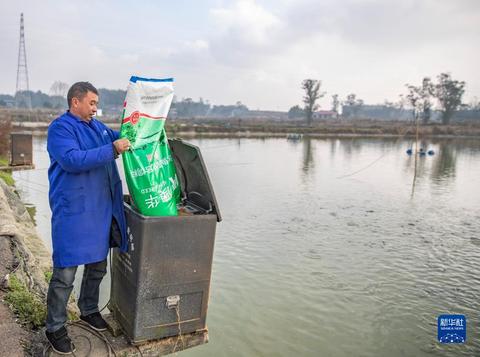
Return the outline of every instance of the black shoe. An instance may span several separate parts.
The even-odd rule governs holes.
[[[50,344],[53,350],[57,353],[64,355],[71,354],[76,351],[75,346],[72,342],[68,335],[67,328],[63,327],[58,330],[54,332],[50,332],[46,331],[45,332],[46,337]]]
[[[97,331],[106,331],[108,326],[105,320],[104,320],[99,312],[96,312],[86,316],[80,316],[80,319],[85,322],[92,328]]]

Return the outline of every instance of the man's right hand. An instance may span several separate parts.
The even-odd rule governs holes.
[[[119,139],[113,142],[113,144],[118,154],[121,154],[126,151],[130,148],[130,143],[128,139],[124,138],[120,139]]]

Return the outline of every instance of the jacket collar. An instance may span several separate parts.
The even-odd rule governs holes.
[[[92,122],[96,119],[92,117],[91,121],[89,123],[83,120],[79,117],[71,113],[70,110],[67,110],[65,113],[65,115],[76,120],[76,121],[81,122],[88,124],[92,123]]]

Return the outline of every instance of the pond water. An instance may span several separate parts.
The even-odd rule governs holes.
[[[293,142],[282,139],[194,139],[188,141],[200,147],[209,171],[223,218],[217,230],[208,316],[210,343],[179,354],[187,356],[480,356],[480,140],[430,140],[422,142],[421,146],[436,151],[434,156],[418,157],[415,184],[413,188],[415,157],[405,154],[412,142],[402,139],[339,138],[305,139]],[[45,138],[37,137],[34,141],[35,170],[14,172],[14,176],[24,201],[36,205],[37,230],[51,250],[47,170],[49,162]],[[438,315],[447,313],[464,314],[467,318],[467,343],[458,345],[443,345],[436,342]],[[102,306],[108,299],[110,282],[106,278],[102,286]]]

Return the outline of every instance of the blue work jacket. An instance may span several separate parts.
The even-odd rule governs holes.
[[[115,154],[112,142],[118,139],[119,134],[93,118],[88,124],[68,111],[51,123],[48,130],[47,147],[50,158],[50,166],[48,171],[49,183],[49,201],[52,212],[52,221],[53,261],[54,267],[69,267],[97,262],[107,259],[112,218],[116,220],[122,236],[121,251],[127,251],[126,221],[123,205],[122,184],[115,161]]]

